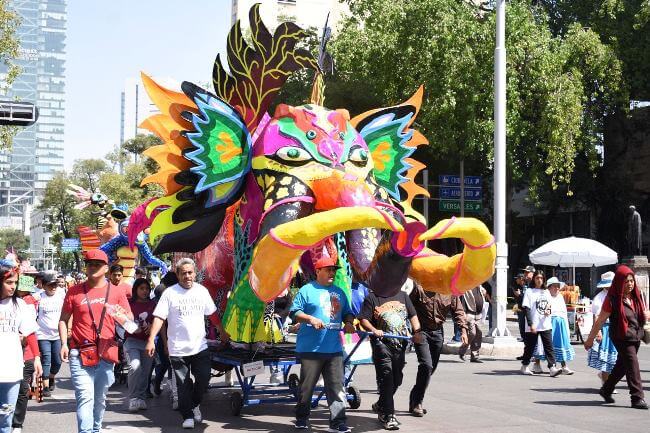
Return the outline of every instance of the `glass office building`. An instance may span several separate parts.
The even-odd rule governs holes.
[[[66,0],[12,0],[9,5],[20,15],[21,23],[17,33],[20,43],[19,57],[16,62],[21,68],[21,73],[11,86],[8,94],[2,95],[1,99],[15,99],[35,103],[40,113],[37,123],[21,130],[15,137],[11,151],[0,152],[0,226],[29,230],[29,211],[45,188],[48,181],[53,178],[55,172],[63,170],[64,158],[65,62],[66,14]],[[7,71],[0,65],[0,75]]]

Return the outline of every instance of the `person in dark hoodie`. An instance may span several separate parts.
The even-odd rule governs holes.
[[[631,398],[631,408],[648,410],[648,405],[644,399],[643,383],[641,379],[639,363],[637,355],[644,332],[644,323],[650,319],[650,311],[646,310],[638,287],[636,283],[634,272],[628,267],[622,264],[616,270],[612,285],[604,302],[600,313],[584,345],[585,349],[589,350],[593,345],[594,339],[607,319],[610,319],[609,335],[618,352],[618,357],[611,374],[600,389],[599,393],[606,403],[614,403],[612,396],[615,386],[624,376],[626,377]]]

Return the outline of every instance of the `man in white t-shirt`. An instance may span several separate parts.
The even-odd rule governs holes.
[[[526,316],[526,324],[524,340],[525,347],[522,362],[521,373],[528,375],[534,374],[529,367],[530,361],[537,343],[539,335],[546,355],[550,376],[554,377],[560,374],[563,370],[556,368],[552,340],[551,298],[549,291],[543,287],[544,273],[539,270],[535,272],[534,279],[541,279],[541,284],[536,284],[534,288],[529,288],[524,294],[522,306]],[[554,277],[548,280],[549,285],[555,282],[559,283],[558,279]]]
[[[222,340],[227,342],[228,338],[216,313],[216,306],[207,289],[195,281],[196,273],[194,261],[186,257],[177,262],[176,269],[179,283],[168,288],[164,291],[153,313],[154,317],[146,347],[149,356],[153,356],[155,349],[155,338],[166,319],[167,323],[167,346],[178,389],[179,410],[183,418],[182,428],[193,428],[196,423],[202,423],[202,416],[199,408],[203,395],[207,389],[211,375],[211,362],[206,339],[205,316],[208,316],[219,332]],[[193,382],[191,376],[195,376]]]

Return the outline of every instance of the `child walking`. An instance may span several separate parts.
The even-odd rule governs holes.
[[[134,281],[132,289],[132,296],[129,302],[134,319],[139,326],[137,331],[127,335],[124,347],[129,362],[128,385],[129,397],[128,411],[133,412],[147,408],[146,398],[153,359],[147,355],[145,348],[151,324],[153,320],[153,312],[157,303],[150,298],[151,286],[148,280],[141,278]]]
[[[546,283],[550,296],[552,334],[551,338],[556,362],[561,362],[561,374],[571,375],[575,372],[567,367],[567,362],[573,360],[575,356],[575,352],[570,342],[566,304],[564,299],[560,292],[563,285],[556,277],[549,278]],[[546,358],[542,346],[541,338],[539,338],[537,343],[536,364],[533,371],[534,373],[538,367],[540,371],[539,361]]]

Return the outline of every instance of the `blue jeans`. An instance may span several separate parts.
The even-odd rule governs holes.
[[[0,382],[0,406],[2,406],[0,416],[0,433],[10,433],[12,429],[11,425],[15,406],[18,397],[21,381],[14,382]],[[6,408],[5,405],[9,405]],[[7,409],[6,413],[4,409]]]
[[[71,349],[69,360],[71,377],[75,393],[75,397],[77,402],[77,420],[79,433],[100,433],[104,413],[106,405],[105,400],[108,389],[114,382],[114,364],[101,360],[98,365],[91,367],[82,366],[76,349]]]
[[[55,340],[38,340],[39,349],[41,354],[41,359],[43,371],[43,378],[46,379],[53,377],[59,372],[61,365],[60,351],[61,349],[61,342],[59,338]]]

